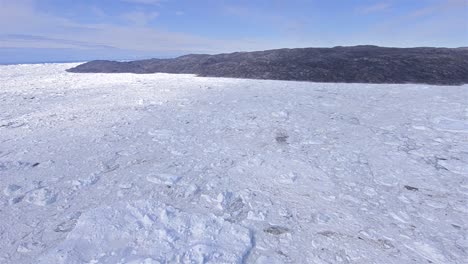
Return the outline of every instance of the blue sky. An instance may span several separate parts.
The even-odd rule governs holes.
[[[449,47],[468,46],[468,0],[269,0],[240,0],[236,1],[222,0],[0,0],[0,63],[31,61],[74,61],[94,59],[130,59],[150,57],[168,57],[191,53],[212,53],[260,50],[276,48],[345,46],[364,44],[401,47],[428,46]]]

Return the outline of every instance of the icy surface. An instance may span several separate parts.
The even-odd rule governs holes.
[[[249,229],[233,224],[213,215],[205,216],[193,213],[187,214],[153,200],[130,202],[125,202],[92,210],[80,217],[75,227],[71,229],[65,241],[61,243],[41,258],[41,263],[80,263],[82,259],[86,262],[105,263],[174,263],[178,262],[187,263],[240,263],[252,247]]]
[[[0,263],[330,263],[467,263],[468,253],[468,86],[329,84],[194,77],[190,75],[74,74],[64,72],[74,64],[0,66]]]

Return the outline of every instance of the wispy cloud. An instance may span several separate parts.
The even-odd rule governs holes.
[[[0,48],[7,48],[11,47],[22,48],[27,48],[31,47],[38,48],[65,48],[88,49],[109,49],[113,47],[107,45],[103,45],[96,43],[63,39],[51,38],[42,36],[38,36],[18,34],[6,34],[4,35],[0,35]]]
[[[131,3],[137,4],[152,5],[157,5],[162,4],[160,3],[164,1],[162,0],[122,0],[120,1]]]
[[[387,10],[391,8],[391,4],[387,2],[381,2],[379,3],[367,6],[362,6],[357,8],[357,12],[363,14],[368,14],[386,11]]]
[[[453,46],[453,43],[466,46],[467,37],[468,28],[466,14],[468,4],[466,0],[440,0],[438,1],[432,1],[418,9],[414,9],[400,15],[376,24],[372,26],[369,30],[357,36],[361,41],[372,36],[378,36],[377,40],[372,44],[390,46]]]
[[[465,11],[468,16],[468,1],[466,0],[442,0],[444,1],[440,1],[435,4],[431,5],[415,10],[411,12],[407,15],[407,18],[418,18],[432,15],[436,15],[442,13],[452,10],[456,9],[465,10]]]
[[[226,5],[225,7],[224,5],[224,10],[227,14],[232,15],[243,17],[249,16],[253,16],[256,12],[255,11],[243,6],[231,5]]]
[[[242,39],[234,40],[203,37],[192,34],[167,31],[147,26],[147,22],[157,17],[158,13],[129,13],[125,15],[126,19],[130,20],[135,24],[127,25],[105,23],[101,24],[95,24],[79,22],[66,18],[45,13],[36,9],[33,1],[23,0],[14,1],[0,0],[1,7],[0,12],[0,48],[57,48],[90,49],[98,47],[102,49],[109,49],[132,50],[136,53],[143,52],[158,54],[210,53],[214,53],[230,51],[263,49],[273,47],[269,42],[256,39]]]
[[[159,16],[159,12],[147,12],[139,11],[136,11],[132,12],[126,13],[122,15],[123,18],[129,21],[133,24],[137,26],[145,26]]]
[[[90,9],[93,14],[97,17],[102,18],[107,16],[105,12],[100,8],[96,6],[91,6]]]
[[[222,9],[225,14],[227,15],[236,17],[244,21],[247,20],[254,23],[258,24],[262,24],[270,27],[270,26],[274,25],[274,27],[278,32],[290,27],[298,28],[298,25],[302,24],[301,19],[297,17],[292,18],[288,17],[283,14],[279,12],[266,12],[263,10],[256,8],[250,8],[245,6],[239,5],[224,5]]]

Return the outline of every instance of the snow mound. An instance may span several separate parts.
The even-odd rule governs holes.
[[[225,221],[221,218],[212,215],[190,214],[158,202],[141,200],[131,202],[120,203],[114,206],[99,207],[84,214],[80,217],[75,227],[68,235],[66,239],[41,258],[40,263],[160,263],[241,263],[252,247],[251,235],[248,229]]]

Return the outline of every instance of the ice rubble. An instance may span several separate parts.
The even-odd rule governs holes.
[[[0,66],[0,263],[13,263],[205,263],[464,263],[468,257],[468,132],[468,86],[330,84],[212,78],[200,78],[189,75],[75,74],[64,72],[74,64]]]

